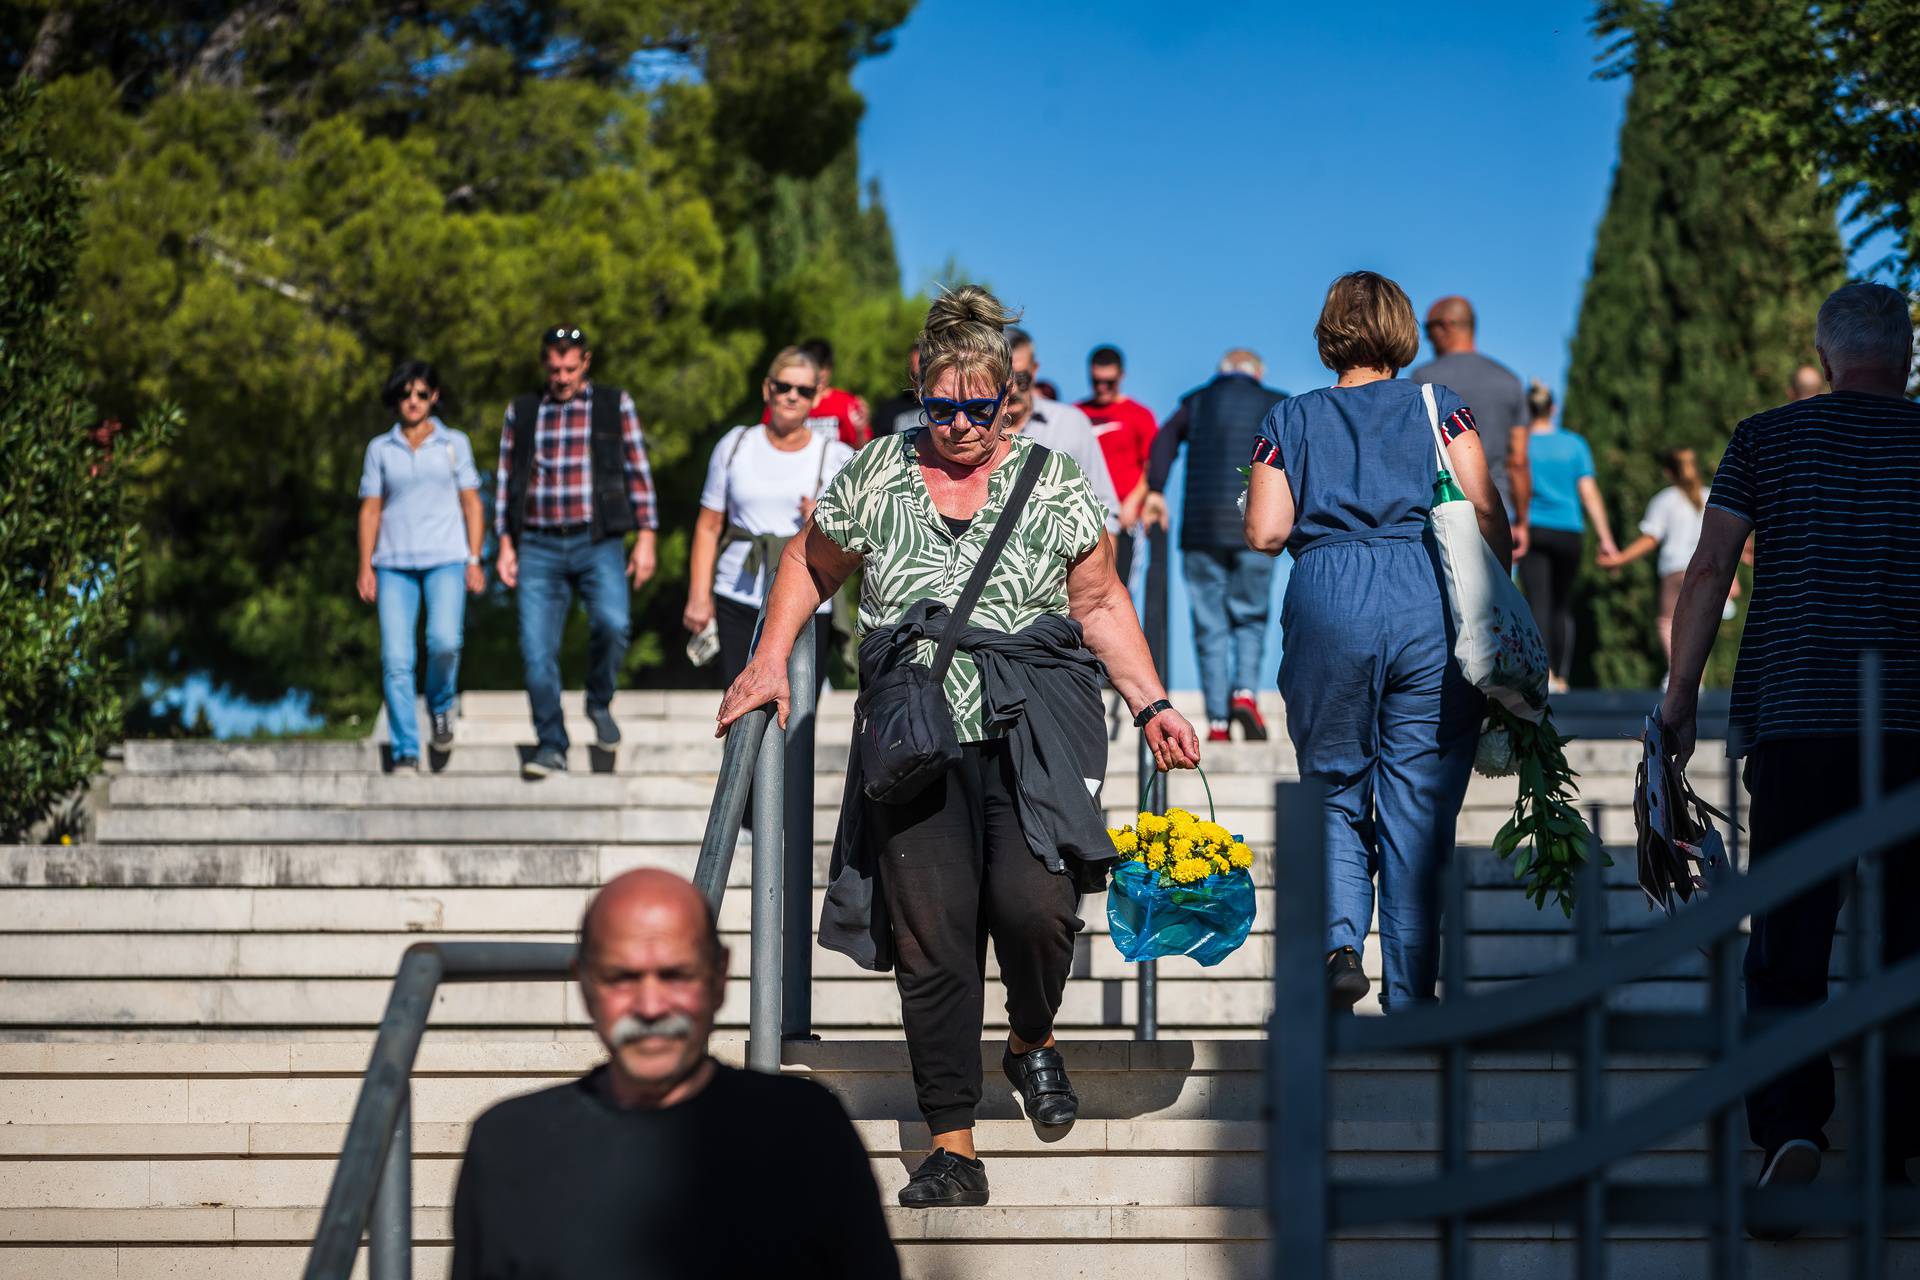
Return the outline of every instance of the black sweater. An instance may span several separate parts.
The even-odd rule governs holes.
[[[719,1067],[709,1086],[687,1102],[661,1110],[622,1110],[607,1097],[604,1066],[578,1081],[501,1102],[474,1124],[455,1197],[452,1280],[681,1280],[759,1276],[898,1280],[899,1270],[866,1154],[838,1100],[812,1081]]]

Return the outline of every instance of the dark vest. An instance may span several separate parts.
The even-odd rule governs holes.
[[[595,541],[633,531],[638,528],[625,482],[623,426],[620,408],[623,392],[616,387],[591,386],[590,419],[591,534]],[[518,397],[513,403],[514,438],[507,483],[507,517],[509,532],[517,543],[522,535],[543,395],[534,393]]]
[[[1246,484],[1237,470],[1250,464],[1254,440],[1267,414],[1286,393],[1265,386],[1250,376],[1222,374],[1183,399],[1189,418],[1180,547],[1184,550],[1237,550],[1245,547],[1243,518],[1236,501]]]

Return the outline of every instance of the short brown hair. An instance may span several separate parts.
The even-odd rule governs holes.
[[[1419,329],[1407,294],[1394,281],[1373,271],[1346,272],[1331,283],[1314,333],[1321,361],[1334,372],[1370,367],[1397,371],[1411,364],[1419,352]]]

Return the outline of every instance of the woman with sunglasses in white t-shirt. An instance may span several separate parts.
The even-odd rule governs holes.
[[[820,390],[820,370],[812,358],[798,347],[788,347],[774,357],[762,386],[769,420],[761,425],[735,427],[718,442],[711,456],[692,539],[689,593],[682,624],[697,637],[711,624],[716,628],[723,680],[730,685],[747,664],[758,611],[786,540],[800,530],[826,483],[853,457],[853,451],[830,432],[814,432],[806,424]],[[831,637],[831,604],[828,600],[815,615],[816,659],[822,672]]]

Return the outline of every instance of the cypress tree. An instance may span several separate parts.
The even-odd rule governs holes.
[[[1665,448],[1693,447],[1705,468],[1715,466],[1738,420],[1784,400],[1792,369],[1814,359],[1813,330],[1818,303],[1842,279],[1844,260],[1831,203],[1822,193],[1815,170],[1728,163],[1725,150],[1687,118],[1684,84],[1643,68],[1630,93],[1609,204],[1601,223],[1572,348],[1565,403],[1565,426],[1587,437],[1616,538],[1623,547],[1635,535],[1647,502],[1666,482],[1659,461]],[[1652,556],[1610,576],[1589,564],[1583,571],[1580,651],[1587,657],[1575,676],[1609,687],[1655,687],[1665,675],[1665,660],[1656,627],[1657,583]],[[1738,618],[1724,627],[1707,672],[1710,686],[1730,681],[1745,595]]]

